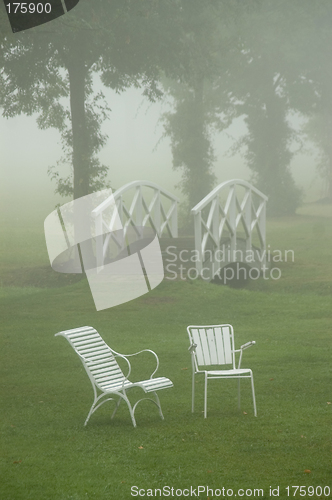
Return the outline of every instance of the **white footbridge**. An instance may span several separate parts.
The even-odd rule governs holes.
[[[249,267],[254,267],[260,270],[266,265],[266,209],[267,197],[252,185],[245,181],[236,179],[221,183],[193,208],[195,236],[195,249],[197,253],[197,259],[196,266],[198,274],[205,279],[212,279],[217,276],[221,269],[234,263],[241,263]]]
[[[191,210],[194,220],[194,237],[191,251],[197,276],[209,281],[215,278],[223,268],[239,263],[262,270],[266,263],[266,209],[267,197],[248,182],[236,179],[223,182],[214,189]],[[94,210],[95,221],[98,235],[113,227],[113,222],[107,215],[107,210],[112,203],[116,205],[123,229],[121,238],[113,231],[107,233],[97,244],[97,256],[99,264],[103,262],[112,244],[121,249],[130,230],[139,234],[145,228],[151,228],[158,236],[163,250],[168,241],[174,248],[180,240],[178,236],[178,198],[158,185],[147,181],[134,181],[115,191],[111,197]]]

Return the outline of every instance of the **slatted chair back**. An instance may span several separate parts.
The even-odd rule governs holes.
[[[92,383],[102,390],[106,387],[116,385],[120,385],[127,380],[115,358],[112,350],[105,342],[97,331],[91,327],[85,327],[61,332],[57,334],[65,337],[80,357]]]
[[[195,345],[194,356],[195,368],[197,372],[199,366],[224,365],[231,365],[235,369],[234,335],[232,325],[226,324],[224,325],[200,326],[188,326],[188,332],[191,345]]]

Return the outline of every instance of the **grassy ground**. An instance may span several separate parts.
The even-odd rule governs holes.
[[[240,488],[249,490],[242,498],[271,498],[270,489],[279,487],[279,498],[288,498],[286,486],[304,485],[303,493],[313,498],[332,498],[327,492],[305,488],[330,486],[332,492],[331,471],[331,401],[331,278],[332,218],[304,213],[289,219],[268,220],[268,242],[272,249],[294,250],[295,262],[279,262],[282,273],[280,280],[257,280],[245,289],[234,289],[200,282],[180,282],[166,281],[147,295],[112,309],[96,312],[86,279],[73,284],[68,277],[60,282],[48,269],[41,216],[29,215],[15,221],[2,219],[0,253],[2,284],[0,291],[1,323],[1,467],[0,500],[36,500],[131,499],[131,485],[144,489],[138,497],[153,495],[148,489],[174,487],[173,496],[185,498],[186,488],[202,486],[220,490],[221,499],[241,495]],[[160,359],[159,373],[172,379],[175,387],[159,393],[165,419],[161,421],[154,406],[146,402],[136,409],[138,428],[133,429],[126,405],[120,408],[114,420],[110,421],[111,403],[107,403],[93,415],[86,428],[83,424],[92,401],[92,391],[80,361],[63,338],[54,338],[54,332],[83,325],[93,325],[114,349],[124,353],[135,352],[147,347],[156,351]],[[258,415],[254,418],[249,383],[242,382],[242,410],[237,409],[236,381],[211,381],[209,387],[207,420],[203,418],[203,389],[201,381],[197,383],[196,413],[191,414],[191,376],[186,325],[194,324],[231,323],[234,327],[237,346],[251,339],[258,344],[244,353],[243,365],[254,369]],[[150,360],[144,357],[134,365],[133,379],[149,376]],[[201,490],[200,498],[218,498],[214,493]]]

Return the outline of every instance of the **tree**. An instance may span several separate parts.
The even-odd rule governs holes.
[[[1,44],[2,56],[2,77],[1,104],[7,117],[22,113],[31,114],[39,111],[38,123],[42,127],[55,127],[60,131],[66,156],[72,162],[72,175],[62,180],[54,168],[50,173],[57,181],[57,192],[65,195],[72,194],[77,198],[100,188],[105,179],[107,168],[100,164],[96,154],[105,143],[106,137],[101,134],[101,124],[109,110],[101,94],[93,95],[93,75],[99,74],[104,84],[119,92],[133,85],[144,87],[144,92],[151,100],[160,95],[157,83],[161,63],[167,73],[170,67],[170,55],[174,50],[176,23],[172,22],[177,9],[177,3],[166,0],[118,0],[85,2],[81,0],[78,6],[65,16],[45,25],[7,39]],[[69,108],[66,103],[69,97]]]
[[[174,102],[174,109],[164,115],[164,134],[170,137],[173,157],[173,168],[183,170],[181,189],[188,199],[187,213],[211,190],[215,182],[213,167],[215,159],[212,143],[213,133],[226,127],[230,123],[232,116],[232,102],[230,94],[230,71],[237,48],[233,23],[239,13],[236,2],[234,7],[227,2],[183,0],[180,20],[182,32],[182,51],[178,56],[181,62],[176,76],[173,80],[164,82],[164,86]]]
[[[211,121],[209,120],[207,108],[204,98],[205,94],[204,87],[204,78],[195,83],[193,87],[182,86],[177,88],[169,88],[169,93],[174,97],[175,103],[175,108],[173,112],[164,113],[164,130],[166,135],[170,137],[173,160],[173,169],[183,169],[181,188],[183,193],[187,196],[188,210],[195,206],[212,188],[215,181],[215,176],[212,171],[212,166],[215,159],[213,148],[211,142]]]
[[[248,133],[235,147],[246,146],[244,157],[253,174],[252,178],[257,187],[269,196],[269,212],[275,214],[294,213],[300,199],[300,191],[296,186],[289,168],[293,154],[290,147],[294,137],[294,133],[288,121],[290,107],[286,83],[286,76],[290,70],[291,65],[284,53],[292,45],[292,22],[296,16],[293,8],[289,8],[285,2],[278,6],[271,0],[261,0],[243,3],[216,2],[212,0],[206,3],[183,0],[182,5],[182,29],[183,63],[176,81],[168,85],[168,91],[174,100],[174,110],[165,115],[165,134],[170,136],[173,156],[173,167],[183,169],[182,191],[188,196],[189,210],[210,191],[215,180],[212,168],[215,159],[212,143],[213,133],[227,127],[236,115],[243,116],[248,128]]]
[[[238,146],[246,146],[245,158],[248,166],[253,173],[252,179],[256,186],[269,197],[268,212],[273,215],[293,214],[300,202],[301,194],[300,189],[296,186],[289,167],[293,154],[291,147],[295,135],[288,118],[291,107],[289,96],[289,76],[293,76],[294,54],[294,34],[298,11],[288,2],[277,3],[270,0],[251,2],[248,17],[243,21],[241,33],[242,53],[243,62],[241,72],[234,92],[238,98],[238,114],[243,116],[249,132],[239,141]]]
[[[305,125],[303,130],[307,138],[314,143],[318,150],[317,160],[318,158],[317,170],[318,172],[324,180],[325,185],[326,201],[332,203],[332,114],[328,107],[326,109],[316,113],[317,114],[311,113],[308,121]]]
[[[301,21],[301,29],[298,34],[297,71],[290,83],[290,97],[292,106],[310,119],[304,130],[308,138],[312,140],[319,149],[319,157],[318,170],[326,182],[326,188],[327,200],[332,201],[332,90],[331,86],[332,76],[332,63],[331,58],[332,36],[331,30],[332,16],[332,3],[326,0],[316,1],[300,1],[299,10],[302,14]]]

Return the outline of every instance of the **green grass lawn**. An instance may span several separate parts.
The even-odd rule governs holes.
[[[295,261],[279,263],[283,274],[280,280],[257,280],[244,289],[233,289],[201,282],[166,281],[148,294],[118,307],[96,312],[86,279],[75,283],[59,282],[53,277],[46,288],[40,268],[48,266],[41,217],[23,218],[12,226],[8,220],[2,221],[0,250],[2,282],[0,290],[1,318],[1,467],[0,500],[36,500],[131,499],[131,485],[144,489],[138,497],[165,486],[174,487],[173,497],[180,497],[176,490],[202,486],[221,490],[221,498],[231,498],[231,488],[236,495],[239,488],[252,490],[244,498],[272,498],[269,489],[280,487],[279,498],[288,498],[285,487],[294,485],[332,487],[331,443],[332,405],[331,338],[332,218],[303,214],[292,218],[268,220],[268,242],[272,249],[294,249]],[[139,405],[136,412],[137,428],[133,428],[126,405],[121,406],[114,420],[109,420],[114,403],[106,403],[91,418],[87,426],[83,425],[92,401],[92,389],[80,361],[66,341],[53,335],[58,331],[85,325],[94,326],[113,349],[128,354],[148,347],[157,352],[161,361],[158,375],[168,376],[174,383],[174,388],[159,392],[165,420],[161,420],[155,406],[148,402]],[[237,347],[248,340],[256,340],[257,345],[244,352],[243,366],[252,368],[255,380],[258,417],[254,418],[249,381],[242,381],[242,409],[237,409],[237,381],[210,381],[208,389],[208,419],[203,418],[203,383],[197,382],[196,412],[191,414],[191,370],[186,328],[188,324],[232,323]],[[134,362],[133,379],[149,377],[152,365],[145,354]],[[311,496],[312,490],[303,490],[312,498],[332,498],[332,495],[320,495],[319,487]],[[218,498],[205,491],[198,498]],[[259,495],[254,489],[263,489],[265,496]]]

